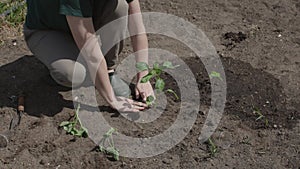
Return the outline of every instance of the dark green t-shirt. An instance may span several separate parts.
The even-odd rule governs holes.
[[[70,32],[69,26],[68,26],[65,15],[77,16],[84,17],[92,17],[95,10],[94,8],[99,6],[103,6],[107,0],[27,0],[27,14],[25,24],[29,29],[48,29],[59,30],[63,31]],[[128,3],[134,0],[126,0]]]

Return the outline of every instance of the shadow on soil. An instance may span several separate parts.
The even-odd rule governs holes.
[[[285,106],[286,104],[286,97],[278,80],[273,76],[261,70],[255,69],[249,64],[229,58],[222,58],[223,65],[225,68],[228,90],[227,102],[226,106],[225,113],[230,114],[232,118],[238,118],[253,128],[263,128],[269,125],[281,125],[284,127],[292,127],[294,121],[299,118],[295,110],[287,110]],[[53,116],[62,111],[63,107],[73,108],[73,102],[64,99],[60,92],[71,90],[55,84],[50,77],[47,69],[35,58],[31,56],[25,56],[15,61],[0,67],[0,77],[1,75],[0,91],[3,95],[0,95],[0,107],[11,107],[16,108],[16,101],[14,96],[17,96],[20,91],[24,92],[26,96],[25,100],[26,114],[39,117],[40,115]],[[208,76],[201,61],[197,58],[185,60],[196,76],[201,96],[201,103],[208,106],[210,102],[210,85]],[[259,115],[254,113],[258,109],[264,117],[258,120]],[[268,124],[265,123],[267,119]]]
[[[6,65],[0,67],[0,75],[1,79],[0,88],[0,93],[2,93],[0,96],[0,107],[10,107],[17,108],[17,97],[22,91],[25,96],[25,110],[28,115],[36,116],[38,117],[42,115],[53,116],[58,113],[62,111],[63,107],[73,108],[73,103],[70,101],[64,100],[62,95],[58,93],[60,92],[70,90],[70,89],[56,85],[54,81],[52,80],[46,67],[39,61],[35,57],[31,56],[24,56],[17,60]]]
[[[234,119],[240,119],[244,123],[254,129],[271,127],[275,125],[289,128],[293,127],[299,116],[296,110],[288,110],[286,107],[286,96],[283,92],[283,88],[280,84],[279,80],[272,75],[259,69],[255,69],[249,64],[238,60],[234,60],[231,58],[227,58],[221,57],[226,76],[227,86],[227,101],[225,109],[225,114],[229,114]],[[202,105],[210,105],[210,94],[211,92],[209,78],[204,66],[199,58],[194,59],[185,60],[196,76],[199,87]]]

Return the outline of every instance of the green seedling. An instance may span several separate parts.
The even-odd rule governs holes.
[[[148,106],[152,106],[152,105],[154,102],[155,98],[152,96],[148,96],[146,99],[146,103]]]
[[[256,121],[263,120],[264,120],[265,126],[268,126],[269,125],[269,121],[268,120],[261,112],[258,108],[253,108],[253,112],[256,116],[257,115]]]
[[[111,128],[108,132],[104,134],[102,139],[101,140],[99,144],[99,150],[102,152],[112,156],[117,162],[119,159],[119,150],[116,149],[114,145],[113,136],[112,136],[116,131],[116,129],[115,128]]]
[[[82,124],[78,114],[79,114],[80,105],[78,105],[74,116],[73,121],[63,121],[60,125],[61,128],[62,126],[64,130],[67,131],[67,134],[70,134],[74,136],[83,137],[87,137],[88,135],[88,131]]]
[[[209,76],[211,78],[218,78],[222,80],[222,78],[220,74],[221,73],[215,72],[217,71],[212,71]]]
[[[210,137],[207,141],[210,153],[211,156],[215,156],[215,154],[216,154],[218,150],[216,145],[214,143]]]
[[[175,93],[177,92],[172,91],[174,90],[168,89],[165,91],[168,92],[174,95],[177,100],[179,100],[179,96]]]
[[[174,69],[180,65],[173,65],[171,62],[167,61],[163,62],[165,63],[160,64],[156,62],[155,64],[154,62],[152,69],[147,63],[143,62],[140,62],[136,63],[136,67],[139,72],[148,70],[146,71],[150,72],[141,79],[141,83],[146,83],[150,81],[151,79],[155,79],[155,89],[159,92],[163,92],[165,88],[165,82],[161,77],[163,70],[168,69]],[[146,100],[146,104],[149,106],[153,105],[155,100],[153,96],[148,96]],[[171,89],[167,89],[166,92],[172,93],[176,98],[177,99],[179,99],[178,95]]]

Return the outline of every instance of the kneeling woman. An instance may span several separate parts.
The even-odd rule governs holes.
[[[28,8],[24,30],[25,39],[29,48],[32,52],[40,61],[46,65],[50,72],[51,77],[59,84],[67,87],[78,86],[83,83],[86,77],[86,72],[89,72],[96,88],[112,108],[124,112],[136,112],[146,108],[146,104],[126,98],[130,93],[130,89],[126,83],[113,73],[118,61],[118,56],[123,46],[122,37],[128,25],[129,31],[145,32],[140,9],[139,0],[27,0],[27,8]],[[141,78],[149,72],[145,71],[137,74],[137,83],[135,91],[137,98],[142,97],[144,101],[149,95],[153,95],[153,90],[150,83],[140,83]],[[135,52],[142,50],[147,51],[148,46],[147,35],[142,33],[131,37],[132,45]],[[119,18],[117,24],[108,30],[100,33],[100,38],[96,35],[94,31]],[[148,62],[148,52],[138,52],[143,54],[136,55],[136,62]],[[85,63],[76,62],[81,50]],[[109,45],[117,39],[121,39],[114,45]],[[126,17],[130,14],[136,14],[135,17]]]

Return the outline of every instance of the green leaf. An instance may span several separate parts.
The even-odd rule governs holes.
[[[114,155],[113,155],[115,160],[118,161],[119,161],[119,152],[117,151],[115,151]]]
[[[70,126],[69,124],[67,132],[69,133],[73,130],[73,126]]]
[[[105,150],[108,152],[106,153],[113,154],[115,153],[115,149],[112,147],[107,147]]]
[[[155,99],[152,95],[151,95],[147,97],[146,100],[146,104],[149,106],[151,106],[153,103]]]
[[[88,131],[87,128],[86,128],[82,126],[83,127],[81,127],[84,132],[88,135]]]
[[[153,75],[158,75],[159,77],[162,72],[162,70],[160,69],[153,69],[152,72]]]
[[[161,69],[159,63],[155,62],[153,65],[153,69]]]
[[[179,98],[175,91],[171,90],[173,89],[168,89],[165,91],[171,93],[177,98],[175,99],[179,100]]]
[[[173,69],[179,66],[179,65],[174,66],[170,61],[165,61],[163,64],[163,68],[166,69],[164,68]]]
[[[168,68],[173,68],[173,64],[171,62],[167,61],[166,60],[163,64],[163,67]]]
[[[70,124],[70,122],[68,121],[64,121],[58,126],[62,127]]]
[[[69,128],[66,126],[65,126],[63,128],[65,131],[69,131]]]
[[[151,95],[147,97],[147,101],[152,102],[155,100],[153,96]]]
[[[149,67],[147,63],[143,62],[137,62],[136,65],[136,67],[139,72],[144,71],[149,69]]]
[[[269,126],[269,122],[268,119],[265,119],[265,125],[268,126]]]
[[[85,132],[85,131],[81,129],[82,130],[80,130],[76,133],[74,134],[77,136],[82,137]]]
[[[255,120],[257,121],[263,118],[265,116],[261,115]]]
[[[149,81],[154,75],[150,72],[151,73],[149,73],[141,79],[141,83],[145,83]]]
[[[83,137],[87,137],[88,136],[87,133],[85,129],[81,128],[76,135],[76,136]]]
[[[113,147],[109,147],[107,148],[106,149],[107,153],[113,156],[115,160],[117,160],[118,162],[119,158],[119,153],[117,149]]]
[[[214,71],[213,70],[209,76],[211,78],[217,78],[222,79],[220,73]]]
[[[104,135],[105,137],[109,137],[113,135],[112,134],[117,130],[114,128],[110,128],[110,130],[105,134]]]
[[[158,91],[162,92],[164,90],[165,84],[164,80],[160,78],[159,77],[156,81],[155,87]]]
[[[99,145],[99,149],[102,153],[103,151],[104,153],[105,149],[103,146]]]
[[[256,107],[253,108],[253,109],[255,112],[259,112],[260,110]]]

